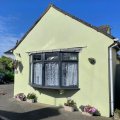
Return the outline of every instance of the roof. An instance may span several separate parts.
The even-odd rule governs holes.
[[[3,53],[5,54],[12,54],[14,49],[15,48],[13,48],[9,50],[5,52]]]
[[[48,11],[51,7],[52,7],[62,13],[66,15],[79,22],[82,23],[87,26],[97,31],[98,32],[99,32],[112,39],[115,39],[115,37],[110,34],[109,34],[103,30],[98,27],[92,25],[84,21],[83,20],[76,17],[70,14],[59,8],[52,4],[50,4],[48,8],[46,10],[42,15],[42,17],[41,15],[38,19],[33,25],[25,34],[18,43],[19,44],[15,44],[17,45],[13,48],[5,52],[6,53],[10,52],[12,49],[12,51],[16,49],[19,45],[29,33],[36,25]]]

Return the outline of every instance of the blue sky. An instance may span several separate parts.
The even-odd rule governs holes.
[[[2,55],[4,51],[6,51],[15,45],[16,41],[21,39],[21,38],[25,33],[32,25],[37,19],[46,9],[50,3],[51,3],[62,9],[67,12],[77,17],[86,21],[87,22],[92,24],[93,25],[98,26],[106,24],[111,26],[112,30],[112,33],[115,37],[120,38],[120,0],[0,0],[0,55]]]

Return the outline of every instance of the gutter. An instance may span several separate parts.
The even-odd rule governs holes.
[[[116,47],[120,49],[118,45],[118,43],[119,42],[115,41],[114,42],[111,46],[110,45],[108,49],[109,53],[109,85],[110,99],[110,115],[113,116],[114,114],[114,79],[113,76],[114,78],[113,73],[113,59],[112,55],[113,57],[112,49]]]

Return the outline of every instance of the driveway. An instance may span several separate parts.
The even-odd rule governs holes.
[[[98,117],[90,117],[82,115],[80,112],[66,112],[61,108],[53,106],[37,103],[32,103],[22,102],[16,101],[13,97],[13,84],[10,84],[6,85],[0,85],[0,120],[112,120],[112,118]]]

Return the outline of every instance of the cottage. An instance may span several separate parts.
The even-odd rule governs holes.
[[[119,49],[119,44],[116,40],[110,33],[109,27],[96,27],[81,20],[69,14],[51,4],[48,9],[44,13],[24,36],[21,40],[12,50],[15,56],[16,60],[18,60],[20,64],[17,68],[15,72],[15,77],[14,94],[17,94],[23,92],[27,94],[30,92],[34,92],[38,98],[38,102],[57,106],[62,105],[66,102],[66,98],[70,97],[77,103],[78,109],[80,105],[91,105],[97,108],[100,112],[102,116],[108,116],[113,115],[114,111],[114,91],[116,68],[116,64],[119,64],[119,61],[116,56]]]

